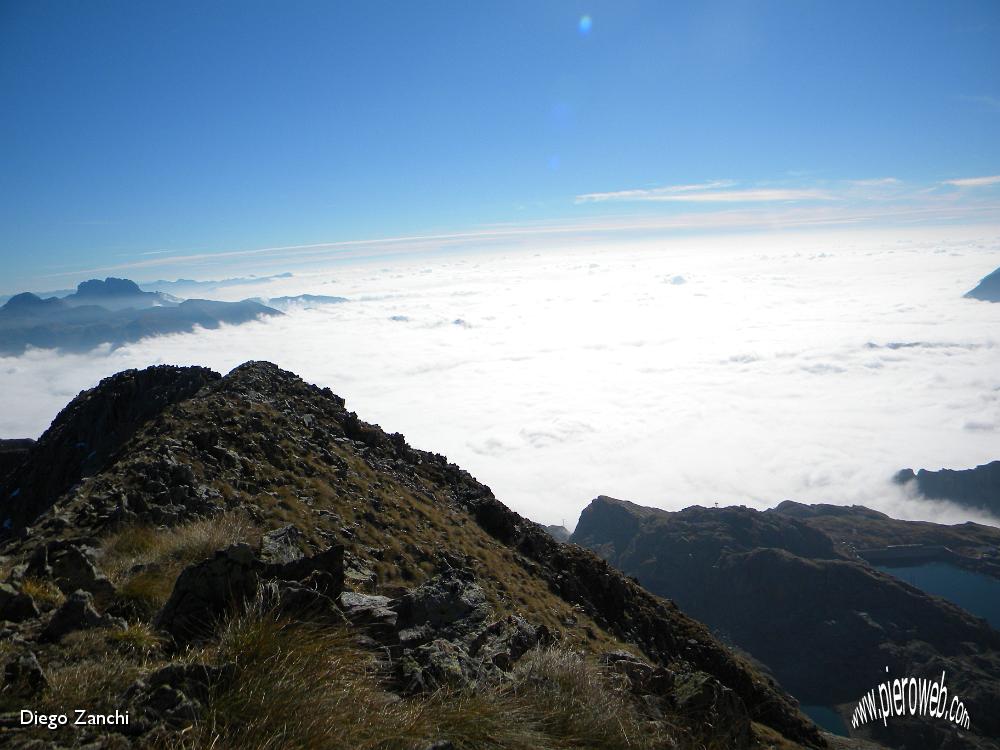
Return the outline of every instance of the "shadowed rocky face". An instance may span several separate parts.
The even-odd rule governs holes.
[[[881,724],[865,728],[895,747],[922,741],[958,742],[961,747],[993,747],[987,740],[1000,730],[989,708],[1000,698],[1000,635],[980,619],[942,599],[935,598],[874,569],[858,556],[858,551],[895,544],[954,549],[955,564],[1000,577],[1000,569],[980,555],[984,545],[1000,546],[1000,529],[972,524],[954,526],[898,521],[866,508],[784,503],[773,511],[761,512],[746,508],[691,508],[671,513],[601,496],[585,509],[571,540],[592,549],[653,592],[672,599],[727,640],[761,661],[804,705],[839,706],[846,723],[859,698],[881,680],[887,665],[894,676],[916,674],[935,678],[944,668],[979,718],[970,740],[955,739],[953,728],[915,719],[897,720],[883,731]]]

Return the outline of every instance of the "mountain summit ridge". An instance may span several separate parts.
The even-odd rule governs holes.
[[[541,527],[509,510],[481,483],[442,456],[411,448],[403,437],[362,421],[330,389],[313,386],[267,362],[248,362],[223,377],[202,368],[158,368],[120,373],[77,397],[1,485],[0,513],[16,521],[0,551],[11,568],[9,605],[24,617],[14,629],[46,672],[60,674],[62,630],[84,627],[114,633],[124,620],[164,630],[174,644],[189,631],[183,601],[193,597],[222,614],[235,605],[220,592],[241,592],[239,602],[271,590],[281,606],[320,606],[329,616],[360,624],[388,655],[385,668],[409,687],[458,680],[470,685],[507,674],[534,645],[552,641],[626,673],[634,694],[650,696],[635,709],[682,742],[713,742],[736,748],[757,747],[780,735],[802,746],[822,747],[826,741],[783,690],[669,602],[655,597],[582,547],[557,543]],[[217,539],[182,566],[176,552],[156,552],[195,535]],[[431,597],[449,613],[446,625],[411,614],[421,597]],[[56,585],[67,600],[53,612],[38,595],[37,576]],[[58,464],[58,451],[68,451],[65,471],[52,483],[42,479],[44,467]],[[475,661],[487,642],[499,653],[488,665]],[[129,695],[142,696],[147,688],[133,686]],[[276,590],[263,579],[277,576]]]

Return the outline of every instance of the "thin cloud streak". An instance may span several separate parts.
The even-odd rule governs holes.
[[[1000,184],[1000,175],[987,176],[964,178],[944,181],[943,184],[961,187],[985,187]]]
[[[692,184],[678,185],[646,189],[638,189],[586,194],[575,197],[577,203],[606,201],[611,200],[620,200],[641,199],[645,196],[656,195],[665,195],[730,187],[737,184],[733,181],[725,180]]]
[[[719,190],[718,188],[731,186],[735,183],[714,182],[697,185],[670,186],[661,188],[628,190],[611,192],[582,194],[574,198],[577,204],[615,201],[670,202],[703,202],[708,203],[765,202],[811,200],[830,200],[836,198],[823,190],[811,189],[757,188],[734,190]]]

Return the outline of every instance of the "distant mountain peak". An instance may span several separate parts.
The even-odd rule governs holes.
[[[22,309],[32,307],[43,304],[44,300],[36,294],[29,292],[23,292],[12,297],[5,303],[4,308],[11,309]]]
[[[138,296],[150,296],[155,293],[143,292],[136,283],[128,279],[111,277],[107,277],[105,280],[93,279],[79,283],[76,293],[78,297]]]
[[[964,295],[966,298],[970,298],[993,302],[1000,302],[1000,267],[980,280],[976,287]]]

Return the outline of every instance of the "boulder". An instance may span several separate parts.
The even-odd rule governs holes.
[[[751,746],[752,736],[750,716],[745,705],[736,693],[705,672],[695,672],[676,676],[674,684],[675,707],[681,712],[698,718],[711,740],[707,745],[742,750]]]
[[[354,625],[364,630],[366,634],[382,642],[394,640],[397,627],[398,615],[391,607],[392,600],[384,596],[363,594],[345,591],[339,597],[339,604],[347,619]]]
[[[12,622],[19,622],[38,617],[39,611],[30,595],[16,589],[12,584],[0,583],[0,620],[6,620]]]
[[[272,538],[268,554],[272,562],[262,561],[247,544],[237,544],[218,552],[211,558],[189,566],[179,576],[169,599],[155,619],[154,626],[170,635],[177,647],[201,641],[210,636],[220,620],[244,607],[259,592],[263,581],[273,581],[264,592],[270,603],[281,611],[299,614],[309,611],[337,619],[332,606],[343,585],[343,547],[334,546],[310,557],[284,543],[296,535],[286,527]]]
[[[535,627],[521,617],[514,615],[492,623],[481,631],[470,643],[470,653],[482,662],[491,664],[503,671],[509,671],[518,660],[531,649],[551,643],[551,635],[545,625]]]
[[[302,549],[305,539],[304,535],[295,525],[289,524],[281,528],[266,533],[262,536],[260,558],[265,564],[281,566],[297,561],[304,557]]]
[[[321,592],[312,579],[307,579],[306,583],[273,579],[263,583],[261,589],[263,600],[267,608],[282,615],[299,619],[308,619],[329,624],[346,624],[347,620],[332,598]]]
[[[154,626],[171,636],[178,647],[202,640],[210,635],[224,616],[239,609],[256,594],[263,565],[247,544],[237,544],[218,552],[211,558],[187,567],[178,577],[168,601],[156,617]]]
[[[289,581],[310,582],[323,593],[333,598],[339,597],[344,585],[344,548],[340,545],[334,545],[313,555],[308,555],[298,550],[293,557],[289,547],[285,547],[284,561],[279,563],[266,563],[262,571],[264,576]]]
[[[21,698],[31,698],[44,690],[47,686],[48,682],[44,672],[34,653],[30,651],[11,660],[5,665],[3,675],[3,692]]]
[[[481,587],[475,582],[473,574],[468,571],[452,569],[429,580],[420,586],[408,591],[397,603],[398,623],[401,630],[425,624],[436,631],[452,634],[468,633],[482,623],[492,612]]]
[[[106,615],[102,615],[94,608],[92,595],[88,591],[78,590],[69,595],[65,602],[57,609],[52,618],[41,633],[41,640],[51,642],[60,640],[68,633],[80,630],[95,628],[123,628],[125,624],[124,620]]]
[[[92,593],[101,601],[114,594],[114,587],[106,577],[97,570],[90,554],[76,544],[63,540],[55,540],[37,548],[29,560],[24,576],[52,580],[65,595],[78,590],[82,590]]]
[[[398,666],[400,681],[403,688],[407,693],[429,692],[446,687],[457,689],[467,688],[475,684],[479,677],[480,671],[478,662],[470,656],[463,646],[445,639],[436,639],[415,649],[408,651],[399,662]]]

